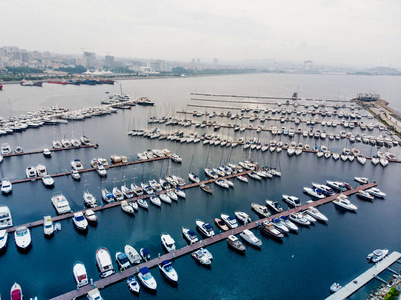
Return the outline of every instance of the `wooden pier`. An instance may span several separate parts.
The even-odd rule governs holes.
[[[56,152],[66,150],[76,149],[85,148],[90,148],[92,147],[96,149],[98,146],[98,144],[92,144],[88,145],[83,145],[76,147],[72,146],[67,148],[63,148],[65,147],[58,149],[50,148],[48,149],[52,152]],[[16,156],[29,155],[34,154],[43,153],[43,149],[41,150],[37,150],[25,152],[17,153],[12,153],[3,155],[4,158],[9,157]]]
[[[237,227],[237,228],[218,234],[213,237],[204,239],[196,243],[179,249],[173,252],[164,255],[130,268],[124,271],[112,275],[106,278],[94,282],[94,286],[90,285],[84,287],[61,295],[51,299],[56,300],[63,300],[72,299],[83,296],[95,287],[101,289],[126,279],[130,276],[137,274],[139,269],[143,267],[153,268],[159,264],[164,260],[173,260],[177,258],[193,252],[203,247],[207,247],[208,246],[226,239],[231,234],[237,235],[246,229],[252,229],[256,228],[264,221],[270,221],[274,218],[282,216],[287,216],[293,212],[303,211],[309,207],[316,207],[325,204],[334,200],[339,195],[335,195],[304,205],[300,207],[284,211],[284,212],[256,221],[250,223],[246,225]],[[350,195],[362,190],[364,190],[376,186],[375,182],[366,185],[360,186],[354,189],[346,191],[342,194]]]
[[[369,269],[356,278],[346,285],[342,287],[339,291],[326,298],[326,300],[341,300],[345,299],[353,294],[373,279],[378,279],[381,281],[383,280],[377,276],[401,258],[401,253],[394,251],[389,255],[379,262],[374,265]]]

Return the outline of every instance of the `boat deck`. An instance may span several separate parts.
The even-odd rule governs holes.
[[[394,251],[389,255],[379,262],[374,265],[366,271],[359,276],[343,287],[338,291],[330,296],[325,299],[327,300],[341,300],[345,299],[354,293],[380,274],[381,273],[401,258],[401,253]]]
[[[191,253],[203,247],[207,247],[208,246],[226,239],[231,234],[237,235],[246,229],[253,229],[259,226],[265,220],[269,221],[274,218],[284,215],[287,216],[293,212],[304,210],[312,206],[316,207],[332,201],[338,196],[334,195],[323,199],[307,204],[297,208],[291,209],[257,221],[252,222],[246,225],[237,227],[237,228],[218,234],[213,237],[204,239],[194,244],[178,249],[175,251],[164,255],[130,268],[122,272],[116,273],[106,278],[94,282],[94,286],[89,285],[79,289],[63,294],[51,299],[56,300],[61,300],[72,299],[83,296],[95,287],[99,289],[103,288],[126,279],[130,276],[137,274],[139,269],[146,266],[149,269],[158,265],[164,260],[171,260]],[[350,195],[362,190],[364,190],[376,186],[376,183],[370,183],[345,192],[342,194]],[[200,183],[190,185],[193,186],[200,185]],[[209,180],[206,182],[211,182],[215,180]]]

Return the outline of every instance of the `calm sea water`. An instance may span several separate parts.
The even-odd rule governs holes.
[[[399,212],[401,208],[400,196],[400,165],[390,164],[385,168],[372,165],[321,159],[312,154],[304,153],[298,157],[288,157],[286,153],[243,152],[242,148],[231,149],[189,144],[184,144],[126,136],[129,128],[148,128],[146,121],[150,115],[185,116],[175,113],[180,109],[195,110],[187,104],[207,104],[191,100],[190,92],[195,92],[288,97],[298,89],[300,97],[327,99],[350,99],[360,92],[377,92],[395,108],[401,109],[401,77],[265,74],[251,75],[169,79],[122,81],[122,91],[136,98],[146,96],[157,102],[154,108],[137,107],[115,114],[57,126],[47,126],[0,138],[1,143],[7,142],[14,148],[19,144],[26,151],[50,147],[53,139],[79,137],[83,133],[99,144],[98,150],[93,148],[56,152],[49,160],[38,154],[7,158],[0,165],[0,176],[15,179],[25,178],[25,167],[45,163],[50,174],[70,170],[70,160],[79,158],[87,168],[92,157],[105,157],[109,160],[111,154],[127,155],[130,160],[137,159],[136,154],[145,150],[167,148],[181,155],[185,161],[180,166],[163,161],[111,169],[104,181],[94,172],[84,175],[79,183],[68,177],[56,177],[54,189],[46,189],[40,181],[15,185],[10,196],[0,195],[0,203],[10,206],[15,225],[41,219],[46,215],[56,215],[50,199],[54,191],[62,191],[69,201],[73,210],[83,209],[82,194],[87,189],[99,199],[101,186],[111,189],[116,185],[158,178],[169,172],[186,178],[190,168],[203,178],[205,165],[217,166],[227,161],[236,162],[247,158],[281,169],[283,177],[246,184],[235,180],[235,189],[223,190],[215,185],[213,195],[207,195],[199,189],[186,190],[187,199],[157,208],[151,205],[148,211],[140,210],[134,218],[126,215],[118,207],[97,213],[100,223],[95,227],[91,226],[86,234],[79,233],[74,227],[71,220],[61,221],[62,230],[50,239],[44,238],[42,227],[32,229],[32,248],[26,255],[17,251],[13,236],[9,236],[8,248],[0,256],[0,294],[6,299],[13,283],[17,282],[22,286],[25,297],[37,296],[43,300],[76,288],[71,268],[76,260],[84,262],[90,278],[99,279],[95,261],[96,248],[107,247],[113,256],[128,243],[138,249],[144,247],[149,249],[153,257],[163,252],[159,233],[166,231],[174,238],[178,248],[187,245],[181,234],[181,226],[195,227],[195,220],[199,218],[212,223],[214,218],[225,212],[233,215],[235,210],[242,210],[257,218],[250,208],[250,202],[264,203],[267,198],[281,202],[282,193],[299,196],[303,203],[309,198],[301,192],[304,186],[310,186],[313,181],[322,183],[326,180],[344,180],[356,185],[353,176],[373,177],[387,196],[385,200],[375,199],[373,203],[363,201],[352,195],[351,201],[359,206],[357,213],[346,212],[330,204],[318,208],[331,220],[326,225],[318,223],[286,237],[279,243],[254,232],[264,241],[262,249],[258,250],[248,247],[245,257],[229,250],[225,241],[208,247],[215,257],[211,269],[206,269],[198,265],[189,255],[175,260],[173,264],[179,275],[179,283],[176,288],[167,283],[157,268],[151,270],[159,285],[156,297],[142,289],[139,298],[214,299],[322,299],[329,295],[329,287],[334,282],[347,283],[369,267],[365,256],[376,248],[401,249]],[[44,106],[61,105],[73,110],[99,104],[107,96],[105,92],[118,93],[121,86],[64,86],[47,84],[42,88],[6,85],[0,96],[1,116],[8,116],[36,110]],[[357,147],[366,155],[376,154],[377,149],[363,144],[348,145],[345,141],[325,141],[296,137],[294,141],[311,144],[326,145],[333,151],[340,151],[344,147]],[[124,281],[100,291],[105,299],[128,299],[138,297],[131,294]],[[373,281],[350,299],[363,299],[381,283]],[[221,128],[219,135],[239,138],[241,134]],[[271,133],[261,133],[259,137],[264,144],[272,139]],[[161,131],[182,130],[159,125]],[[389,150],[401,157],[400,146]],[[380,277],[389,279],[392,273],[386,272]],[[208,131],[197,128],[199,135]],[[277,122],[276,126],[293,126]],[[230,122],[219,117],[218,122]],[[247,133],[247,138],[252,138],[254,133]],[[191,133],[196,128],[184,130]],[[375,129],[374,135],[382,133]]]

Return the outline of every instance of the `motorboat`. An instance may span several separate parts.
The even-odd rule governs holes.
[[[182,227],[182,232],[185,238],[190,245],[191,245],[199,241],[197,235],[196,237],[196,233],[192,230],[188,228],[184,227]]]
[[[176,187],[175,189],[175,193],[176,193],[178,197],[182,198],[186,198],[186,194],[185,193],[180,187]]]
[[[38,177],[42,177],[46,175],[47,175],[47,170],[45,166],[40,164],[38,165],[37,165],[35,169],[36,169],[36,173]]]
[[[10,179],[4,178],[1,181],[1,189],[2,193],[7,194],[11,193],[12,191],[12,183],[8,180]]]
[[[82,231],[87,229],[88,225],[88,222],[85,217],[83,213],[81,212],[75,212],[72,218],[74,224],[77,229],[82,230]]]
[[[105,168],[102,164],[99,164],[96,168],[96,170],[99,176],[103,177],[107,176],[107,172]]]
[[[1,229],[3,230],[0,230],[0,251],[4,249],[6,247],[8,239],[8,233],[5,229]]]
[[[193,182],[198,183],[200,182],[200,177],[197,175],[193,173],[189,173],[188,175],[190,180]]]
[[[311,223],[313,223],[317,221],[313,216],[309,214],[304,211],[303,212],[299,212],[299,213],[303,218],[307,220]]]
[[[133,265],[139,264],[141,261],[141,257],[137,251],[136,249],[129,245],[125,245],[124,250],[125,253],[128,258],[129,262]]]
[[[87,274],[86,269],[83,263],[79,261],[77,261],[74,263],[73,270],[73,274],[78,288],[82,287],[89,284],[87,283],[89,283]]]
[[[49,236],[53,235],[54,231],[54,229],[53,222],[51,216],[46,216],[44,217],[43,228],[45,236]]]
[[[159,197],[157,195],[153,194],[152,194],[149,199],[151,203],[159,207],[161,207],[161,201]]]
[[[126,185],[122,185],[121,187],[121,191],[125,197],[129,199],[134,197],[134,193],[133,190],[129,189]]]
[[[166,250],[168,252],[172,252],[176,250],[175,242],[173,238],[167,233],[162,233],[161,236],[161,240],[162,244]]]
[[[256,247],[261,247],[262,245],[262,241],[254,235],[254,233],[248,229],[245,229],[239,234],[242,239],[248,243]]]
[[[330,292],[333,293],[334,293],[340,290],[342,287],[339,283],[333,283],[330,287]]]
[[[264,218],[266,218],[270,216],[271,215],[266,206],[257,204],[258,203],[251,203],[251,206],[254,211],[260,216]]]
[[[305,218],[303,217],[301,213],[291,213],[289,216],[289,218],[291,221],[301,225],[307,226],[311,224],[311,222]]]
[[[44,156],[49,158],[50,156],[51,158],[51,154],[52,154],[50,150],[48,148],[44,148],[43,150],[43,154]]]
[[[317,189],[313,188],[314,189],[307,187],[303,187],[304,192],[315,198],[321,199],[325,198],[325,195],[322,193]]]
[[[140,254],[143,260],[145,261],[149,261],[151,257],[149,251],[145,248],[141,248],[140,250]]]
[[[221,219],[219,218],[215,218],[215,223],[221,230],[225,231],[229,230],[229,228],[225,222]]]
[[[134,276],[130,276],[127,280],[126,282],[131,292],[138,293],[139,293],[140,289],[140,285],[139,284],[136,280]]]
[[[213,191],[209,186],[205,184],[202,184],[201,183],[200,188],[207,193],[212,194],[213,192]]]
[[[277,201],[267,200],[266,201],[267,205],[273,210],[278,213],[283,212],[283,208],[282,207]]]
[[[147,267],[144,267],[140,269],[138,275],[137,275],[139,280],[147,289],[152,290],[156,290],[157,286],[157,284],[154,278]]]
[[[130,266],[130,262],[126,254],[122,252],[117,252],[115,256],[116,261],[121,272],[122,271],[128,269]]]
[[[74,170],[71,172],[71,175],[73,179],[78,181],[79,179],[80,181],[80,175],[78,171]]]
[[[340,194],[333,202],[334,204],[344,208],[351,211],[356,211],[358,207],[350,202],[347,196],[343,194]]]
[[[95,207],[97,203],[96,200],[96,199],[89,191],[85,191],[83,194],[83,200],[84,204],[88,207]]]
[[[326,222],[328,221],[328,218],[315,207],[310,207],[306,209],[305,212],[314,218],[321,221]]]
[[[110,254],[107,248],[102,248],[102,247],[97,249],[96,254],[96,260],[98,268],[100,272],[100,276],[103,278],[107,277],[115,273]]]
[[[122,201],[121,202],[121,209],[126,213],[132,215],[134,215],[134,208],[126,201],[128,200],[124,200]]]
[[[177,283],[178,279],[178,275],[176,271],[173,267],[171,262],[168,260],[164,260],[160,265],[159,263],[159,268],[162,274],[169,280],[174,283]]]
[[[138,205],[139,206],[145,209],[148,209],[149,207],[149,206],[146,200],[144,199],[138,199],[136,202]]]
[[[221,214],[221,217],[222,219],[227,225],[230,229],[234,229],[238,227],[238,224],[236,219],[235,218],[235,217],[230,216],[226,214]]]
[[[235,215],[238,220],[245,224],[246,222],[247,224],[252,222],[252,221],[248,214],[244,212],[240,211],[235,211]]]
[[[346,190],[346,189],[345,185],[341,182],[337,181],[330,181],[326,180],[326,182],[328,185],[336,190],[341,191],[341,192]]]
[[[227,242],[229,247],[230,247],[236,251],[241,253],[245,253],[246,248],[236,236],[232,235],[231,235],[227,237]]]
[[[4,205],[0,205],[0,229],[8,228],[13,226],[13,223],[11,213],[8,207]]]
[[[104,202],[109,203],[114,202],[114,195],[105,188],[104,187],[101,191],[102,198]]]
[[[279,218],[273,218],[272,220],[272,224],[280,231],[284,233],[288,233],[289,231],[289,230],[286,226],[284,222]]]
[[[83,166],[80,160],[78,159],[74,159],[76,160],[71,161],[71,165],[72,169],[79,171],[77,170],[83,170]]]
[[[369,180],[368,178],[364,177],[354,177],[354,180],[361,184],[368,184]]]
[[[201,233],[207,237],[213,237],[215,234],[213,228],[209,223],[201,221],[202,220],[196,220],[196,224]]]
[[[31,244],[31,236],[30,231],[27,227],[23,226],[21,226],[16,229],[14,233],[15,242],[18,248],[24,250],[28,248]]]
[[[356,195],[360,198],[366,200],[372,201],[374,198],[374,196],[373,196],[366,191],[361,190],[359,191],[358,191]]]
[[[50,187],[54,186],[54,179],[49,175],[45,175],[42,177],[42,181],[43,183],[46,187]]]
[[[23,299],[23,296],[21,286],[17,283],[15,282],[12,287],[10,291],[10,299],[13,300],[19,300]]]
[[[228,189],[229,187],[228,183],[224,180],[222,179],[217,179],[215,182],[218,186]]]
[[[3,143],[1,146],[1,155],[7,155],[11,154],[11,148],[8,143]]]
[[[90,300],[103,300],[103,298],[101,296],[100,292],[97,288],[93,288],[95,289],[90,290],[87,295],[87,299]]]
[[[55,192],[51,198],[52,203],[56,210],[58,214],[62,214],[71,212],[71,207],[70,209],[69,203],[65,197],[61,192]]]
[[[112,193],[114,197],[115,200],[120,201],[124,199],[124,196],[122,192],[116,187],[114,187],[112,191]]]
[[[318,191],[327,196],[333,195],[334,193],[334,192],[329,186],[316,183],[312,182],[312,186]]]
[[[288,204],[292,206],[297,207],[301,206],[301,202],[300,202],[299,198],[295,197],[296,196],[291,196],[283,194],[282,197],[284,201],[288,203]]]
[[[199,263],[206,266],[210,266],[212,262],[212,261],[201,249],[192,253],[191,256]]]
[[[371,262],[375,263],[380,261],[386,257],[389,251],[388,249],[378,249],[376,250],[375,250],[367,256],[367,260],[368,258],[369,262]]]
[[[35,178],[37,176],[36,169],[36,168],[31,166],[27,168],[26,171],[26,177],[29,178]]]
[[[264,221],[259,227],[259,228],[262,233],[267,235],[273,238],[281,239],[284,235],[277,229],[275,227],[271,222]]]
[[[280,216],[280,218],[283,222],[287,228],[293,231],[297,231],[300,229],[286,216]]]
[[[365,191],[367,192],[375,197],[382,198],[386,197],[386,194],[381,191],[380,189],[373,187]]]

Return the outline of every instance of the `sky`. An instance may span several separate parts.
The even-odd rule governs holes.
[[[38,0],[20,0],[9,2],[1,6],[0,31],[0,46],[17,46],[23,49],[45,51],[66,54],[78,54],[84,51],[95,52],[97,56],[112,55],[119,57],[189,61],[193,58],[199,58],[204,62],[211,62],[213,58],[218,58],[220,62],[248,60],[301,61],[310,60],[317,64],[379,66],[393,67],[401,69],[401,0],[250,0],[246,1],[230,0],[158,0],[154,1],[142,0],[117,0],[113,1],[101,0]]]

